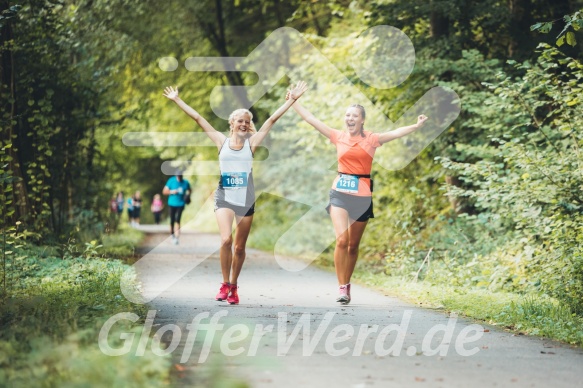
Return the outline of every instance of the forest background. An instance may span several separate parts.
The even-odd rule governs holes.
[[[0,203],[3,324],[7,327],[23,323],[17,316],[39,274],[57,268],[64,278],[55,277],[56,295],[79,280],[103,282],[91,276],[104,276],[112,282],[112,296],[102,295],[103,303],[87,302],[87,323],[102,313],[127,308],[121,301],[109,311],[108,299],[115,298],[115,275],[102,275],[118,264],[102,257],[128,256],[124,249],[103,251],[112,240],[136,241],[140,238],[109,211],[109,202],[118,190],[128,195],[139,189],[145,199],[142,222],[152,222],[148,210],[153,195],[160,192],[167,178],[159,168],[164,161],[216,161],[216,149],[196,147],[126,147],[121,138],[127,132],[189,132],[201,130],[161,95],[165,86],[178,85],[182,98],[218,128],[228,129],[226,121],[213,114],[208,97],[217,85],[250,85],[256,82],[256,74],[230,72],[194,73],[181,66],[171,72],[160,69],[160,58],[173,56],[182,64],[187,57],[245,57],[274,30],[286,26],[296,29],[325,55],[360,91],[394,121],[434,85],[450,88],[460,95],[461,113],[457,120],[406,167],[396,172],[373,167],[375,217],[366,228],[357,275],[362,282],[404,290],[408,284],[410,297],[443,305],[455,295],[475,295],[466,302],[467,315],[500,322],[513,315],[510,327],[548,336],[546,326],[554,326],[554,336],[571,343],[583,344],[583,133],[581,128],[583,76],[581,0],[413,0],[344,1],[216,0],[159,2],[150,0],[0,0]],[[351,66],[355,39],[370,26],[389,25],[401,29],[414,42],[416,66],[405,83],[391,89],[376,89],[361,81]],[[249,245],[272,250],[278,238],[310,208],[304,204],[266,193],[260,197]],[[294,134],[272,132],[273,139],[287,141],[290,172],[296,157],[306,150],[323,153],[329,146],[292,112],[281,119],[282,126],[295,126]],[[320,84],[311,86],[330,96],[331,109],[318,113],[319,119],[341,130],[344,110],[351,102],[349,96],[336,96],[323,71]],[[285,77],[251,109],[260,124],[280,103],[290,80]],[[217,177],[189,176],[196,195],[187,217],[213,192]],[[498,303],[496,313],[472,309],[479,297]],[[19,347],[6,336],[1,343],[14,354],[30,351],[31,345]],[[330,266],[331,247],[318,259],[321,265]],[[84,275],[63,275],[76,265]],[[61,326],[49,335],[62,342]],[[214,219],[197,226],[212,231]],[[444,291],[432,299],[434,285]],[[297,183],[309,189],[310,182]]]

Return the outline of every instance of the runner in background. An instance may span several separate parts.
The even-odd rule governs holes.
[[[151,210],[154,216],[155,224],[158,225],[160,224],[161,214],[164,207],[160,194],[155,194],[151,204]]]
[[[133,197],[129,197],[127,200],[128,221],[131,227],[134,223],[133,213],[134,209],[133,201]]]
[[[117,193],[116,201],[117,203],[117,213],[120,218],[123,212],[124,206],[124,200],[123,191],[122,193],[121,191]]]
[[[136,191],[133,197],[133,204],[134,208],[133,213],[133,226],[139,226],[140,224],[141,210],[142,203],[142,199],[140,191]]]
[[[109,204],[110,212],[115,215],[117,215],[117,203],[116,198],[117,197],[113,196],[110,201]]]
[[[170,228],[172,240],[175,245],[179,244],[181,216],[185,206],[185,195],[189,195],[191,191],[190,183],[183,178],[182,172],[178,171],[176,175],[168,179],[162,193],[168,196],[168,204],[170,215]]]

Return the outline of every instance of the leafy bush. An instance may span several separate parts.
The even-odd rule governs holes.
[[[479,156],[478,161],[461,163],[445,158],[440,160],[443,166],[457,174],[464,183],[463,187],[449,186],[450,194],[471,199],[481,214],[496,220],[507,227],[508,231],[516,234],[516,240],[523,249],[520,259],[525,278],[541,291],[562,300],[578,314],[583,314],[583,220],[582,173],[583,157],[580,150],[583,145],[583,134],[576,126],[583,114],[583,105],[580,100],[583,65],[577,60],[566,57],[553,47],[541,45],[542,51],[537,64],[515,64],[516,69],[525,73],[517,79],[500,73],[500,83],[489,85],[493,95],[480,110],[481,120],[474,123],[490,134],[490,144],[479,146],[460,144],[457,148],[462,152],[471,152]],[[492,117],[491,123],[484,121],[483,117]],[[500,117],[505,125],[500,125]]]

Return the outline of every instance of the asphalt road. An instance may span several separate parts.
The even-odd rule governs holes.
[[[272,253],[249,249],[239,282],[240,305],[232,305],[214,300],[221,281],[218,253],[219,235],[185,232],[178,245],[173,245],[164,227],[142,226],[149,234],[140,251],[144,260],[137,267],[143,293],[154,297],[149,304],[153,320],[152,329],[169,347],[166,351],[173,358],[173,386],[208,386],[213,379],[229,377],[256,387],[369,387],[572,387],[581,386],[583,367],[583,350],[544,339],[514,335],[496,328],[449,315],[442,311],[422,309],[363,286],[352,285],[352,303],[345,306],[336,303],[337,288],[335,274],[311,266],[300,272],[285,271],[275,261]]]

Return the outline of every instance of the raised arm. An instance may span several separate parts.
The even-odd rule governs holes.
[[[289,93],[290,98],[286,99],[285,103],[281,106],[270,116],[256,133],[249,138],[250,143],[252,152],[255,152],[256,148],[260,145],[278,119],[297,101],[307,89],[306,82],[300,81]]]
[[[224,142],[226,138],[226,136],[212,127],[208,121],[204,118],[195,110],[178,97],[178,88],[166,87],[163,95],[167,98],[173,101],[203,129],[203,130],[215,144],[219,150]]]
[[[294,109],[302,118],[305,121],[329,139],[330,138],[330,134],[333,129],[322,122],[318,119],[310,112],[297,101],[293,106]]]
[[[396,139],[407,135],[422,127],[425,122],[429,118],[424,115],[419,115],[417,123],[413,125],[398,128],[392,131],[387,132],[379,134],[379,143],[383,144]]]

